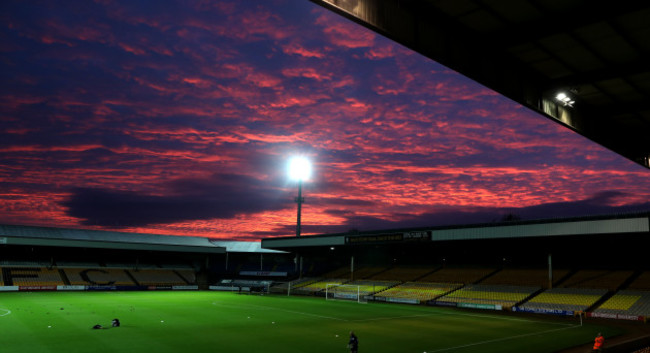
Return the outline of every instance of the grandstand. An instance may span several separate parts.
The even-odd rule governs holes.
[[[405,299],[409,299],[414,300],[420,303],[435,299],[461,287],[463,284],[443,283],[406,282],[377,293],[375,295],[376,298]],[[385,300],[389,302],[394,300]]]
[[[422,267],[400,266],[395,266],[370,276],[366,279],[373,280],[383,280],[414,281],[435,270],[431,267]]]
[[[633,290],[646,291],[650,292],[650,271],[647,271],[643,272],[636,278],[631,282],[627,288],[628,289]]]
[[[102,269],[68,268],[63,270],[69,282],[66,284],[75,285],[110,285],[133,286],[137,284],[128,273],[125,269],[108,268]]]
[[[344,284],[349,281],[346,279],[327,278],[320,280],[315,280],[302,283],[294,286],[292,292],[297,294],[301,293],[305,294],[313,294],[319,292],[325,291],[328,285],[337,285]]]
[[[538,291],[540,287],[513,286],[499,285],[485,285],[478,284],[474,285],[468,285],[441,297],[436,300],[446,302],[483,304],[499,306],[503,308],[510,308]]]
[[[611,291],[616,290],[628,279],[632,276],[633,271],[591,270],[583,270],[578,271],[561,284],[560,287],[567,288],[595,288],[606,289]]]
[[[616,259],[616,266],[608,267],[587,255],[581,256],[570,250],[572,237],[511,237],[504,239],[490,238],[491,235],[544,230],[545,224],[528,224],[490,226],[480,230],[486,239],[474,239],[459,247],[457,242],[446,237],[461,237],[473,228],[439,229],[428,241],[366,244],[348,239],[359,236],[365,241],[400,237],[365,237],[361,234],[315,237],[321,246],[300,248],[300,259],[289,245],[278,250],[263,250],[260,245],[190,239],[186,245],[179,239],[147,235],[145,241],[134,244],[128,243],[124,234],[112,240],[113,232],[80,234],[73,230],[66,231],[65,247],[52,235],[55,231],[38,228],[4,233],[8,244],[0,244],[3,255],[0,264],[0,284],[5,288],[20,288],[24,290],[89,289],[93,290],[199,288],[239,292],[270,288],[274,293],[324,296],[327,290],[353,291],[372,301],[439,305],[500,310],[528,311],[542,313],[586,313],[594,316],[622,318],[648,316],[648,294],[650,290],[650,272],[645,262],[634,262],[640,258],[633,248],[622,251],[619,242],[609,243],[604,235],[595,239],[598,246],[610,246],[614,254],[630,254]],[[577,226],[566,224],[568,230],[598,230],[589,223]],[[89,237],[96,237],[101,246],[87,247]],[[282,241],[286,244],[301,243],[303,239],[290,238]],[[487,240],[499,254],[495,255],[485,249]],[[35,234],[44,245],[33,246]],[[337,251],[333,252],[329,240],[336,241]],[[557,268],[550,268],[552,250],[554,263],[559,264]],[[554,231],[565,226],[554,224],[550,228]],[[597,223],[611,232],[612,227]],[[584,242],[582,234],[575,242]],[[180,252],[170,251],[177,246]]]
[[[494,268],[461,268],[445,267],[417,279],[418,282],[437,283],[454,283],[471,284],[476,283],[490,274],[496,271]]]
[[[12,285],[29,287],[48,286],[55,286],[63,284],[61,277],[58,270],[38,267],[25,268],[21,267],[11,268],[11,277]],[[7,273],[4,269],[3,272]]]
[[[570,311],[568,312],[584,311],[593,305],[608,292],[606,289],[565,288],[564,288],[556,288],[546,290],[520,306],[525,309],[543,309],[555,311]]]
[[[492,284],[497,285],[503,285],[526,286],[548,288],[553,287],[550,282],[548,269],[503,269],[484,279],[480,284],[488,285]],[[555,280],[564,278],[569,272],[568,270],[554,270],[552,274]]]

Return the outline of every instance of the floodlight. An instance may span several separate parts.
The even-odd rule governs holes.
[[[303,157],[295,157],[290,160],[289,165],[289,177],[294,180],[304,181],[310,178],[311,172],[311,163],[307,158]]]
[[[298,206],[297,211],[297,219],[296,236],[299,237],[301,233],[301,207],[304,200],[302,196],[302,185],[303,181],[308,180],[311,174],[311,164],[309,160],[304,157],[300,156],[292,158],[289,162],[289,175],[290,179],[298,181],[298,196],[295,200]]]
[[[565,93],[563,92],[561,92],[557,94],[555,98],[566,106],[573,107],[573,105],[575,102],[575,100],[574,100]]]

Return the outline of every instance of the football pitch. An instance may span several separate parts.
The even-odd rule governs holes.
[[[504,315],[489,311],[469,311],[447,308],[378,303],[361,304],[349,301],[329,301],[316,297],[258,296],[219,292],[198,291],[194,292],[14,292],[0,293],[0,330],[2,338],[2,352],[58,353],[93,352],[121,352],[155,353],[176,352],[191,353],[212,352],[317,353],[347,352],[348,333],[353,329],[359,338],[359,349],[362,353],[509,352],[547,353],[590,342],[599,331],[609,337],[621,332],[619,328],[583,324],[574,318],[560,319],[543,316],[522,316]],[[110,324],[115,317],[121,321],[122,327],[112,328]],[[96,323],[105,327],[100,330],[92,330]]]

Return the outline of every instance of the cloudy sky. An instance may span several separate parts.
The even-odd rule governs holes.
[[[557,218],[650,210],[650,177],[649,171],[472,81],[416,53],[305,0],[213,1],[3,1],[0,7],[0,223],[111,230],[249,240],[273,236],[289,236],[295,233],[297,184],[287,179],[286,166],[291,155],[306,155],[314,162],[314,176],[304,185],[303,234],[489,222],[514,214],[523,219]]]

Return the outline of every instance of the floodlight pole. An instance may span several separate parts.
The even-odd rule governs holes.
[[[296,233],[296,237],[300,237],[301,233],[301,206],[303,202],[304,204],[304,199],[302,196],[302,179],[298,180],[298,196],[295,200],[298,206],[297,207],[297,222]]]

